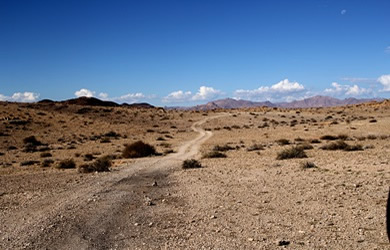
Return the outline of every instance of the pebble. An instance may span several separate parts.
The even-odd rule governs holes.
[[[290,245],[290,241],[285,240],[281,240],[279,241],[278,242],[278,246],[285,246]]]

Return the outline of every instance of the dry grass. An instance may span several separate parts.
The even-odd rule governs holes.
[[[283,150],[277,154],[277,160],[291,159],[294,158],[307,158],[307,156],[303,148],[298,146],[296,147],[291,147]]]

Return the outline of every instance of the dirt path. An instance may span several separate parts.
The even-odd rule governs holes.
[[[39,199],[30,205],[0,215],[1,224],[0,229],[1,249],[27,248],[32,249],[105,249],[136,245],[142,246],[142,230],[128,228],[132,226],[137,226],[144,223],[145,218],[140,218],[140,214],[147,208],[154,206],[156,202],[153,197],[161,197],[161,193],[167,191],[171,184],[164,178],[172,171],[179,168],[182,160],[196,156],[199,150],[200,145],[212,136],[211,131],[204,131],[200,126],[208,120],[220,117],[219,115],[202,120],[193,124],[192,129],[200,134],[196,138],[182,145],[177,153],[164,157],[160,157],[137,160],[133,165],[120,167],[110,173],[95,174],[65,191]],[[158,182],[158,188],[154,187],[153,182]],[[140,219],[141,223],[133,222]],[[167,209],[172,205],[166,204]],[[147,225],[152,228],[153,223]]]

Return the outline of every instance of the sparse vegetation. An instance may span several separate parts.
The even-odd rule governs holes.
[[[203,155],[203,158],[226,158],[227,156],[227,155],[218,151],[214,151],[214,150],[210,152]]]
[[[298,146],[296,147],[291,147],[283,150],[277,154],[277,160],[281,160],[295,158],[307,158],[307,156],[303,148]]]
[[[219,145],[214,146],[213,151],[219,151],[223,152],[231,150],[233,150],[236,148],[229,146],[231,145],[226,144],[221,146]]]
[[[182,164],[182,168],[185,169],[202,168],[202,166],[200,162],[194,159],[189,159],[185,160]]]
[[[350,151],[354,151],[363,150],[363,147],[360,145],[350,145],[345,142],[341,140],[334,142],[328,144],[321,147],[321,149],[326,150],[339,150]]]
[[[158,154],[157,153],[154,147],[148,144],[141,141],[138,141],[128,145],[125,145],[125,149],[123,150],[122,155],[125,158],[137,158],[150,156]]]
[[[300,165],[301,168],[304,169],[317,168],[317,167],[313,162],[305,161],[306,162],[302,162]]]
[[[250,146],[247,148],[247,151],[253,151],[264,150],[264,146],[260,144],[254,144]]]
[[[104,156],[97,159],[92,163],[90,164],[84,164],[79,167],[78,170],[81,173],[100,172],[106,172],[110,171],[109,167],[110,168],[112,164],[112,157],[110,156]]]
[[[280,139],[276,141],[276,143],[282,146],[287,145],[291,144],[289,143],[291,142],[287,139]]]
[[[61,160],[57,165],[56,167],[60,169],[69,169],[76,168],[76,165],[73,159],[64,159],[66,160]]]
[[[323,135],[325,136],[321,136],[320,139],[323,140],[335,140],[340,139],[336,136],[328,135]]]

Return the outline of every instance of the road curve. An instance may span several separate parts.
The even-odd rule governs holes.
[[[208,117],[193,124],[191,128],[200,135],[179,147],[178,152],[164,157],[156,157],[137,160],[132,165],[119,167],[119,170],[108,173],[98,174],[94,177],[72,187],[65,192],[38,200],[31,206],[23,207],[9,214],[0,214],[1,223],[0,228],[0,249],[13,249],[17,248],[38,249],[106,249],[113,245],[113,236],[108,233],[113,225],[118,226],[125,222],[124,218],[129,211],[123,208],[134,195],[134,185],[132,181],[141,172],[165,171],[180,167],[182,160],[196,157],[202,144],[212,136],[212,132],[203,130],[200,126],[209,120],[219,118],[227,114],[223,114],[215,116]],[[123,184],[127,185],[125,190]]]

